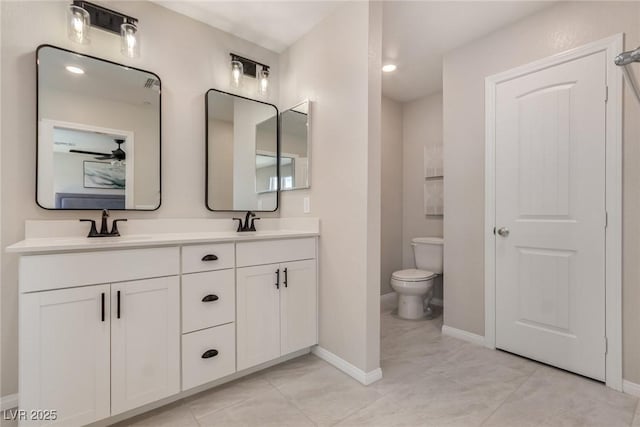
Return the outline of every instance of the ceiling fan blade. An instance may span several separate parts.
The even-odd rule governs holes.
[[[87,151],[83,150],[78,150],[73,149],[69,150],[70,153],[74,153],[90,155],[105,156],[111,156],[110,154],[98,152]]]

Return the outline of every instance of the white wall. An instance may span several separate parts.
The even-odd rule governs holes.
[[[444,231],[445,239],[445,301],[444,324],[477,334],[484,334],[484,263],[483,240],[484,205],[484,80],[487,76],[624,31],[626,49],[636,48],[640,43],[640,2],[574,2],[558,4],[446,55],[444,61],[443,79],[444,85],[444,165],[446,177]],[[638,305],[640,298],[640,232],[640,192],[637,184],[640,180],[640,107],[627,87],[624,102],[623,211],[623,341],[624,379],[640,383],[640,335],[637,331],[640,320]],[[636,74],[640,74],[640,67],[636,66]]]
[[[379,273],[379,251],[374,259],[367,252],[369,237],[376,239],[375,219],[370,220],[368,198],[380,181],[375,179],[369,187],[369,163],[376,160],[369,157],[370,143],[376,151],[379,142],[370,141],[369,101],[380,104],[380,91],[375,99],[369,99],[369,8],[377,9],[379,5],[362,2],[353,2],[342,6],[282,54],[280,62],[281,105],[293,105],[307,98],[312,101],[311,112],[311,184],[310,190],[288,191],[281,194],[281,216],[317,216],[321,218],[321,234],[319,250],[319,265],[320,345],[367,372],[379,366],[379,302],[379,280],[370,275],[370,266]],[[303,197],[311,197],[311,213],[303,214]],[[372,51],[378,62],[380,50],[376,47]],[[372,80],[379,79],[379,66]],[[376,23],[372,31],[380,31]],[[379,246],[379,221],[377,238]],[[344,72],[347,63],[349,72]]]
[[[402,104],[383,96],[382,101],[382,169],[381,206],[382,204],[381,235],[381,294],[391,292],[390,279],[393,272],[402,269],[403,265],[402,257],[403,247],[402,229],[403,225],[403,135]]]
[[[411,239],[415,237],[436,236],[443,237],[443,216],[426,216],[424,209],[424,147],[441,146],[443,142],[442,137],[442,93],[437,93],[408,103],[403,104],[403,213],[402,240],[403,268],[416,268],[411,243]]]
[[[102,31],[93,31],[91,46],[75,45],[67,39],[65,13],[68,1],[17,2],[1,1],[1,51],[2,131],[0,143],[2,166],[1,204],[12,208],[3,210],[0,239],[3,247],[24,239],[24,219],[76,219],[82,216],[97,217],[96,212],[53,212],[40,209],[35,205],[35,145],[36,119],[35,50],[39,44],[47,43],[74,50],[155,72],[162,80],[162,207],[156,212],[127,212],[116,216],[134,218],[183,218],[206,217],[230,218],[232,214],[215,214],[206,210],[204,202],[204,155],[205,127],[204,94],[210,87],[233,92],[229,84],[229,52],[233,51],[271,66],[272,76],[279,76],[277,54],[173,12],[149,2],[97,2],[140,19],[141,59],[129,60],[120,55],[119,37]],[[2,358],[0,392],[2,396],[16,393],[18,388],[17,367],[17,256],[3,253],[1,271],[1,336]],[[241,95],[255,98],[255,87],[248,78]],[[277,103],[278,79],[274,77],[269,102]],[[367,29],[358,27],[366,35]]]

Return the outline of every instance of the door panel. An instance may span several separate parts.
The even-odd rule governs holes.
[[[112,375],[112,415],[167,397],[180,391],[180,297],[178,276],[120,283],[112,285]],[[118,318],[118,292],[120,292],[120,309]]]
[[[317,303],[316,280],[316,260],[306,260],[304,261],[292,262],[281,264],[282,274],[280,295],[281,293],[281,354],[287,354],[317,344]]]
[[[242,370],[279,357],[280,353],[280,292],[275,284],[278,283],[276,271],[281,268],[278,264],[260,266],[237,268],[237,369]]]
[[[496,228],[509,228],[508,235],[496,236],[496,347],[601,380],[605,379],[605,174],[606,54],[600,52],[499,83],[496,88]]]
[[[29,425],[50,425],[81,426],[109,416],[110,412],[110,387],[109,284],[26,294],[21,295],[20,320],[20,392],[20,410],[45,409],[57,410],[57,421],[49,423],[34,423]],[[102,300],[104,294],[104,321],[102,317]]]

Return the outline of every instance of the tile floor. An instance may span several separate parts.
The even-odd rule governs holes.
[[[441,317],[428,321],[417,322],[398,320],[387,310],[382,315],[382,359],[383,379],[369,387],[365,387],[313,355],[307,355],[126,421],[118,426],[184,427],[211,426],[503,426],[513,427],[540,426],[640,426],[640,409],[636,398],[610,390],[599,383],[499,351],[493,351],[440,334]]]

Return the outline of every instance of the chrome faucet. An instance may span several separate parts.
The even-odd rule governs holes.
[[[108,230],[108,226],[107,219],[109,217],[109,213],[106,209],[102,211],[101,226],[100,232],[97,231],[96,224],[95,220],[87,219],[80,219],[81,222],[91,222],[91,227],[89,233],[87,237],[91,238],[96,237],[116,237],[121,236],[117,226],[117,222],[127,221],[127,219],[117,219],[113,220],[112,225],[111,231]]]
[[[232,218],[238,222],[237,232],[241,232],[256,231],[255,225],[255,221],[262,219],[255,217],[255,212],[248,211],[245,216],[244,224],[241,218]]]

